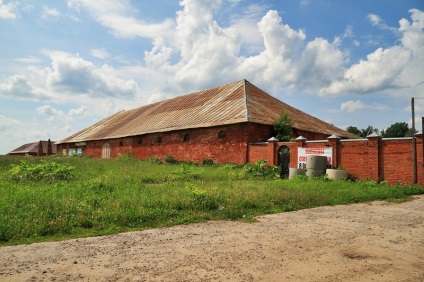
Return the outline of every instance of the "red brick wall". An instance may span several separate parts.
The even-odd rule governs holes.
[[[182,161],[188,161],[201,162],[206,159],[211,159],[218,163],[230,163],[243,164],[247,162],[247,144],[251,142],[257,142],[265,140],[273,136],[273,127],[252,123],[239,124],[174,131],[119,138],[106,140],[87,141],[82,153],[98,158],[102,158],[102,147],[105,142],[109,142],[111,149],[111,158],[114,158],[121,154],[132,152],[137,158],[144,159],[151,157],[163,159],[170,153],[175,159]],[[62,148],[70,147],[74,147],[74,144],[62,144]],[[225,132],[225,137],[219,138],[219,132]],[[184,140],[185,135],[189,136],[189,140]],[[158,138],[162,138],[162,143],[158,143]]]
[[[284,145],[289,146],[291,160],[290,167],[297,168],[297,147],[312,148],[316,148],[333,147],[333,167],[343,166],[352,178],[365,180],[370,179],[377,181],[381,181],[385,180],[392,184],[413,184],[414,180],[413,151],[413,138],[391,138],[383,139],[378,136],[365,139],[351,140],[341,140],[337,138],[319,141],[312,141],[300,140],[293,142],[279,142],[275,144],[271,142],[257,146],[253,146],[249,145],[249,155],[260,156],[263,160],[268,154],[269,150],[273,150],[274,154],[268,159],[268,163],[272,163],[277,164],[278,148]],[[420,134],[416,139],[417,177],[416,175],[417,184],[424,185],[423,149],[423,138]]]

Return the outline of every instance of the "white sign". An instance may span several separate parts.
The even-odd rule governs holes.
[[[327,168],[332,168],[332,154],[333,148],[331,147],[327,147],[323,148],[298,148],[298,168],[301,169],[306,169],[307,156],[310,155],[326,156],[327,158]]]

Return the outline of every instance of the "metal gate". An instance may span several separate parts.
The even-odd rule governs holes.
[[[278,151],[278,164],[281,169],[281,171],[280,176],[283,178],[288,176],[289,175],[290,157],[290,149],[286,146],[284,145],[280,147]]]

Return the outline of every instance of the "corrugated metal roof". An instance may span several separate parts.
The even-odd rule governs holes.
[[[284,103],[273,97],[245,80],[235,82],[181,96],[130,110],[117,113],[106,118],[93,125],[78,132],[73,135],[58,142],[55,144],[115,138],[176,130],[249,122],[271,125],[284,110],[294,122],[294,128],[302,130],[327,134],[336,134],[342,137],[349,136],[347,132],[311,116]]]
[[[22,145],[19,147],[8,153],[10,154],[27,154],[31,153],[36,154],[38,151],[39,143],[41,142],[37,141],[39,142],[35,142]],[[41,140],[43,151],[43,153],[46,153],[48,148],[48,141],[43,140],[42,142]],[[54,145],[54,141],[51,141],[52,149],[52,153],[56,153],[56,146]]]

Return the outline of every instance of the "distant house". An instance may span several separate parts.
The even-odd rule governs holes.
[[[46,140],[48,141],[42,140],[36,142],[25,144],[15,149],[8,153],[8,155],[23,155],[40,156],[56,154],[57,150],[56,151],[57,146],[54,143],[54,141],[50,141],[50,139]]]
[[[112,158],[130,152],[140,159],[146,159],[150,157],[164,158],[169,154],[178,160],[201,162],[206,159],[210,159],[218,163],[246,163],[248,159],[248,144],[254,142],[264,142],[275,135],[273,124],[283,111],[293,122],[293,139],[301,135],[309,140],[324,139],[333,134],[347,139],[351,134],[330,124],[318,119],[282,102],[245,80],[235,82],[200,91],[114,114],[56,143],[60,152],[67,155],[77,153],[81,153],[100,158]]]

